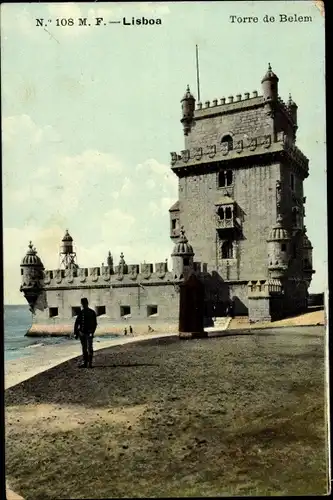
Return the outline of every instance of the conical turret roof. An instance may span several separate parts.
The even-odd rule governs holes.
[[[279,80],[276,74],[272,71],[272,68],[269,62],[268,67],[268,69],[266,73],[261,82],[262,83],[268,80],[274,80],[278,81]]]
[[[21,266],[27,266],[44,268],[43,264],[40,258],[37,254],[36,250],[33,246],[31,241],[30,240],[29,247],[29,248],[21,263]]]
[[[177,243],[175,244],[174,249],[172,255],[175,256],[192,256],[194,255],[193,248],[188,242],[188,240],[185,234],[185,230],[184,229],[182,225],[181,231],[180,229],[181,235]]]
[[[271,228],[267,242],[268,241],[282,241],[289,240],[290,238],[286,229],[282,227],[282,221],[279,217],[275,225]]]
[[[73,239],[69,233],[67,229],[66,228],[66,232],[62,240],[64,242],[72,242],[73,240]]]
[[[191,93],[189,85],[187,85],[186,91],[182,99],[182,101],[184,100],[191,99],[195,100],[195,99],[192,93]]]

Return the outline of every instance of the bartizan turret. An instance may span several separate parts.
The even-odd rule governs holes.
[[[22,260],[20,267],[21,267],[21,285],[20,290],[24,295],[30,307],[31,312],[34,312],[38,300],[44,289],[44,266],[41,260],[31,242],[30,242],[28,251]]]
[[[181,235],[178,241],[174,247],[172,255],[171,253],[173,264],[173,274],[176,279],[186,279],[190,272],[193,268],[193,260],[194,254],[193,247],[189,243],[184,230],[183,225],[180,231]]]
[[[306,226],[303,230],[302,251],[303,274],[305,280],[308,288],[310,286],[312,279],[312,275],[316,272],[313,269],[312,251],[313,249],[311,242],[308,237],[306,233]]]
[[[275,73],[272,70],[270,63],[268,65],[268,70],[267,72],[261,81],[262,85],[263,96],[266,101],[272,101],[276,102],[278,99],[278,82],[279,80]]]
[[[285,273],[288,267],[289,261],[289,242],[290,238],[287,231],[282,224],[282,220],[279,215],[277,221],[270,231],[267,241],[268,245],[268,267],[269,273],[271,278],[281,278]]]
[[[183,125],[184,135],[187,136],[189,132],[190,132],[194,122],[195,99],[193,95],[191,94],[190,89],[188,84],[186,92],[184,96],[181,101],[182,107],[182,117],[181,122]]]
[[[296,139],[296,133],[298,128],[297,121],[297,111],[298,107],[296,103],[293,100],[291,94],[289,94],[288,105],[287,103],[288,110],[292,119],[293,123],[293,137],[295,141]]]

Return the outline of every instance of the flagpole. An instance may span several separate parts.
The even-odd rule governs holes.
[[[196,45],[196,62],[197,80],[197,90],[198,102],[200,102],[200,91],[199,74],[199,64],[198,49],[198,45]]]

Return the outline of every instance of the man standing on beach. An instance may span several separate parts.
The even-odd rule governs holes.
[[[78,367],[83,368],[92,368],[93,350],[93,339],[94,335],[97,325],[97,319],[95,311],[88,307],[88,301],[86,298],[82,298],[81,301],[82,308],[76,319],[74,329],[74,333],[76,340],[79,336],[81,343],[82,347],[83,359],[83,363]]]

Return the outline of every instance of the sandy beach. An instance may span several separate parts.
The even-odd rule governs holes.
[[[33,347],[34,352],[28,356],[14,360],[9,361],[5,363],[5,389],[13,386],[49,369],[73,358],[81,356],[81,345],[78,339],[76,345],[71,344],[69,345],[64,344],[60,345],[44,346]],[[94,350],[98,351],[105,348],[117,345],[123,345],[135,341],[167,336],[176,335],[175,333],[168,333],[164,334],[158,333],[153,333],[131,336],[126,336],[120,335],[113,339],[96,338],[94,342]]]
[[[5,394],[6,414],[6,451],[8,480],[12,488],[26,499],[91,498],[185,496],[323,494],[327,491],[327,423],[325,403],[325,331],[323,327],[293,328],[248,333],[221,337],[181,342],[176,336],[134,342],[130,339],[123,339],[126,344],[103,349],[96,353],[94,370],[77,370],[77,360],[71,359],[8,389]]]

